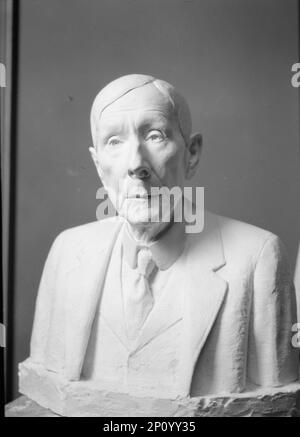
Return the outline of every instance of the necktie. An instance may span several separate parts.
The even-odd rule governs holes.
[[[152,308],[154,303],[152,294],[148,279],[155,266],[150,250],[146,248],[143,248],[139,250],[137,257],[137,275],[132,285],[132,289],[125,306],[127,325],[127,331],[129,339],[133,340],[138,336],[139,332]]]

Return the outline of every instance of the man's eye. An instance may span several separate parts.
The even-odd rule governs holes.
[[[121,142],[121,140],[117,138],[110,138],[107,143],[110,146],[116,146],[120,144]]]
[[[150,140],[154,142],[159,142],[164,140],[165,138],[165,137],[162,132],[158,131],[152,131],[147,135],[146,140]]]

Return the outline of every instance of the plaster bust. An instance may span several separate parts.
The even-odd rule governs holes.
[[[217,395],[223,393],[237,393],[258,388],[286,385],[298,379],[298,353],[291,345],[291,327],[296,321],[295,294],[284,246],[276,235],[255,226],[205,211],[203,231],[196,233],[186,233],[184,223],[174,220],[175,211],[185,205],[187,214],[193,210],[193,204],[186,199],[171,206],[169,222],[159,218],[165,197],[151,195],[152,187],[185,188],[195,173],[201,156],[202,138],[199,133],[192,133],[191,116],[186,100],[169,83],[144,75],[132,74],[110,82],[95,98],[91,112],[91,127],[93,142],[90,152],[101,180],[118,212],[116,217],[105,219],[64,231],[54,241],[44,268],[37,299],[31,342],[30,356],[25,363],[27,373],[21,368],[20,384],[22,393],[40,399],[27,381],[29,369],[36,368],[67,383],[88,381],[99,388],[115,392],[163,397]],[[141,252],[151,258],[151,274],[142,277],[138,272]],[[133,301],[139,292],[141,298]]]

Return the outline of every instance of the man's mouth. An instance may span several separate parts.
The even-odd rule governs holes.
[[[133,197],[135,198],[142,199],[146,199],[151,198],[151,194],[142,194],[144,195],[140,194],[137,194]]]
[[[143,192],[141,192],[131,193],[127,195],[127,198],[132,199],[146,199],[151,198],[151,193],[149,193],[145,191]]]
[[[157,189],[153,190],[153,193],[151,187],[149,190],[141,189],[140,190],[138,189],[135,191],[130,192],[126,194],[127,199],[142,199],[142,200],[154,198],[155,198],[162,194],[158,192],[157,193]]]
[[[130,200],[146,201],[151,199],[151,195],[135,195],[133,196],[128,196],[127,199]]]

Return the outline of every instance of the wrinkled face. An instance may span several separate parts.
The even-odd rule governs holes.
[[[106,108],[102,112],[98,126],[98,134],[96,148],[92,155],[99,174],[112,202],[119,213],[133,225],[143,224],[156,221],[161,207],[162,196],[151,195],[151,187],[161,188],[184,187],[186,171],[187,149],[171,104],[153,85],[149,84],[131,91],[120,98]]]

